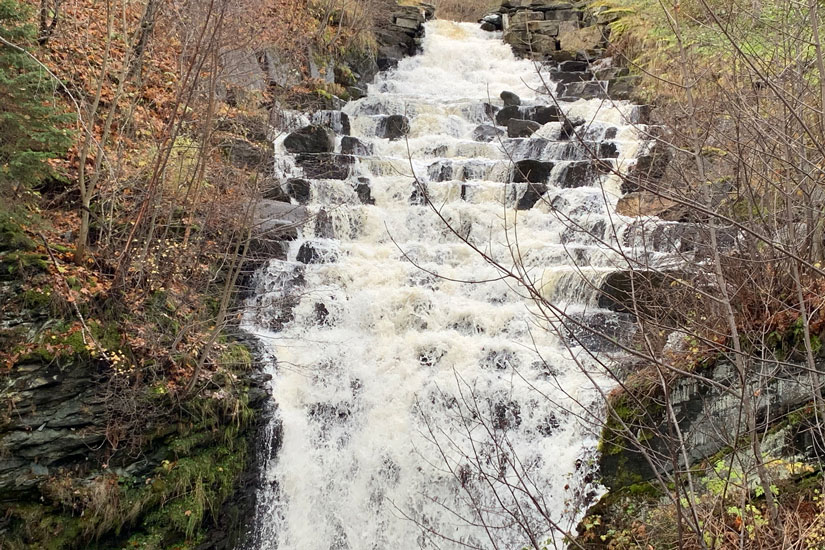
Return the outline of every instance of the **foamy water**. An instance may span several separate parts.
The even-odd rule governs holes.
[[[519,549],[529,545],[528,530],[558,549],[599,490],[592,482],[600,400],[595,384],[609,385],[581,348],[565,346],[526,291],[447,229],[445,222],[491,258],[533,280],[547,301],[571,311],[593,311],[595,294],[583,277],[598,285],[604,275],[625,263],[608,244],[618,242],[614,226],[625,224],[612,213],[619,194],[617,177],[602,173],[586,187],[563,189],[552,184],[533,209],[513,210],[526,185],[512,184],[510,156],[559,161],[550,181],[557,181],[571,155],[587,156],[573,144],[558,140],[560,124],[546,124],[538,133],[547,143],[480,143],[472,140],[473,128],[486,121],[483,103],[509,89],[528,102],[548,103],[543,80],[533,63],[517,59],[496,35],[480,31],[476,25],[437,21],[428,23],[422,54],[402,61],[396,70],[380,75],[366,98],[347,105],[353,135],[374,146],[375,155],[358,159],[349,180],[314,180],[309,212],[327,211],[335,236],[317,235],[311,222],[291,246],[287,261],[273,261],[259,277],[259,292],[247,311],[246,327],[260,338],[271,355],[272,398],[278,409],[269,426],[281,446],[270,454],[261,488],[254,547],[261,550],[386,550],[482,548]],[[620,153],[611,161],[619,170],[638,153],[637,135],[627,124],[633,106],[581,100],[564,107],[570,116],[584,117],[590,140],[602,141],[609,128]],[[379,114],[405,114],[411,121],[410,139],[391,142],[374,136]],[[305,265],[296,260],[300,247],[308,242],[334,262]],[[410,200],[417,190],[413,174],[424,184],[439,212]],[[361,205],[354,188],[358,178],[367,178],[375,205]],[[300,177],[278,141],[279,167]],[[447,163],[454,177],[432,177]]]

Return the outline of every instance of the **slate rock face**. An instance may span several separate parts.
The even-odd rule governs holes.
[[[312,121],[315,124],[325,126],[333,130],[336,134],[348,136],[350,134],[351,130],[349,118],[347,114],[339,110],[322,110],[313,114]]]
[[[377,125],[376,132],[377,137],[388,139],[392,141],[401,139],[409,133],[410,129],[410,124],[408,118],[402,115],[389,115],[382,118]]]
[[[550,174],[555,164],[551,162],[528,159],[516,162],[514,168],[512,181],[515,183],[539,183],[544,184],[549,180]]]
[[[481,142],[490,142],[501,136],[505,135],[505,131],[492,125],[483,124],[476,127],[473,132],[473,140]]]
[[[312,179],[331,179],[344,180],[349,176],[350,168],[355,159],[350,155],[327,153],[320,154],[300,154],[296,156],[296,162],[303,170],[305,177]]]
[[[348,136],[343,136],[341,144],[341,151],[343,154],[359,156],[368,156],[374,153],[372,144],[366,143],[354,137]]]
[[[539,129],[540,129],[542,125],[533,121],[517,119],[509,119],[507,127],[507,135],[511,138],[520,138],[529,137]]]
[[[291,153],[330,153],[334,151],[335,145],[335,139],[334,132],[328,127],[318,124],[313,124],[302,128],[288,135],[284,142],[284,147]]]

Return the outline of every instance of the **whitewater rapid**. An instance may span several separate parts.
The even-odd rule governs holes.
[[[601,405],[600,391],[610,387],[593,358],[558,330],[523,286],[503,276],[493,260],[533,281],[539,294],[555,307],[584,316],[595,311],[591,283],[626,264],[619,254],[599,241],[616,241],[612,228],[625,223],[613,213],[620,194],[617,175],[602,172],[585,186],[566,188],[560,185],[568,163],[588,156],[560,137],[561,123],[547,123],[535,136],[544,139],[536,150],[529,140],[474,141],[475,127],[490,123],[484,103],[501,106],[500,92],[516,92],[526,104],[549,104],[554,85],[529,61],[516,59],[497,34],[483,32],[475,25],[436,21],[427,24],[422,54],[401,61],[396,70],[380,75],[365,98],[346,105],[353,136],[373,147],[373,154],[358,157],[347,180],[313,180],[307,209],[313,217],[290,245],[287,260],[274,260],[258,275],[258,292],[249,305],[244,326],[260,339],[271,359],[273,415],[257,514],[255,550],[470,548],[520,549],[531,544],[528,531],[557,549],[601,489],[592,482]],[[589,141],[615,143],[619,154],[609,160],[618,171],[638,153],[638,139],[629,121],[632,105],[580,100],[563,106],[569,117],[582,117]],[[546,194],[531,209],[514,209],[528,185],[511,183],[512,161],[527,156],[556,162]],[[409,138],[395,141],[374,137],[381,115],[402,114],[410,119]],[[302,177],[282,146],[283,137],[275,142],[284,176]],[[322,263],[298,262],[299,250],[309,243]],[[367,185],[374,204],[365,203],[355,189]],[[433,205],[425,204],[417,181],[424,187]]]

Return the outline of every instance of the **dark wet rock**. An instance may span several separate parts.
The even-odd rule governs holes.
[[[310,242],[304,242],[301,246],[296,257],[297,261],[306,264],[317,264],[334,262],[336,259],[336,255],[333,251],[322,248],[316,243]]]
[[[372,143],[366,143],[357,138],[349,136],[343,136],[341,143],[341,153],[349,155],[362,156],[368,156],[373,154],[374,149]]]
[[[335,179],[342,180],[348,178],[351,165],[354,164],[354,157],[350,155],[326,153],[327,154],[301,154],[296,156],[296,162],[303,170],[305,177],[312,179]]]
[[[505,131],[495,126],[487,124],[481,124],[474,129],[473,134],[473,140],[481,142],[490,142],[500,137],[505,135]]]
[[[318,124],[313,124],[299,129],[287,136],[283,143],[285,148],[291,153],[328,153],[334,151],[335,143],[335,139],[333,131],[329,128]]]
[[[487,103],[483,103],[483,112],[485,116],[484,121],[494,121],[497,113],[500,111],[500,107]]]
[[[300,204],[306,204],[310,201],[311,188],[311,184],[308,180],[297,178],[291,178],[285,182],[284,186],[286,194]]]
[[[324,126],[333,130],[336,134],[349,136],[350,132],[350,122],[347,114],[339,110],[325,110],[316,112],[312,116],[312,120],[313,124]]]
[[[589,63],[585,61],[570,60],[559,63],[558,68],[559,71],[568,72],[582,72],[587,71],[590,65]]]
[[[496,113],[495,118],[497,126],[507,126],[511,119],[524,119],[522,112],[519,106],[508,106],[510,107],[505,107]]]
[[[548,187],[543,184],[538,184],[530,183],[528,186],[524,194],[520,198],[516,206],[516,210],[527,210],[533,207],[547,191]]]
[[[530,159],[527,159],[516,162],[514,167],[512,181],[516,183],[546,183],[554,166],[553,162],[534,160]]]
[[[324,325],[329,315],[329,312],[327,308],[324,304],[319,302],[314,305],[315,318],[318,325]]]
[[[416,205],[423,206],[428,203],[426,191],[423,187],[419,185],[415,185],[410,195],[409,200],[410,205]]]
[[[402,115],[389,115],[382,118],[377,125],[376,132],[377,137],[393,140],[398,140],[406,136],[410,130],[410,126],[408,118]]]
[[[503,26],[503,16],[499,13],[491,13],[484,15],[480,21],[482,24],[482,28],[484,29],[483,25],[488,25],[493,28],[489,30],[502,30]]]
[[[635,90],[641,81],[641,77],[634,75],[632,76],[622,76],[609,81],[607,91],[608,96],[614,100],[630,100],[632,97]]]
[[[492,32],[498,30],[495,25],[489,22],[485,21],[481,23],[481,30],[488,32]]]
[[[533,121],[514,119],[509,119],[507,127],[507,133],[508,137],[513,138],[529,137],[539,129],[541,128],[541,124]]]
[[[503,101],[505,107],[515,106],[519,106],[521,104],[521,100],[518,95],[512,92],[506,91],[501,91],[500,97]]]
[[[318,238],[335,238],[333,222],[331,217],[325,209],[321,209],[317,214],[315,220],[315,236]]]
[[[273,258],[285,260],[288,248],[288,242],[298,238],[298,227],[310,217],[304,206],[296,206],[288,203],[269,200],[260,200],[256,206],[255,215],[255,230],[251,242],[250,256],[269,259]]]
[[[588,81],[584,82],[571,82],[560,87],[559,96],[565,99],[604,99],[608,97],[607,92],[603,83],[598,81]]]
[[[376,201],[372,197],[371,192],[370,181],[366,178],[360,178],[354,189],[361,203],[367,205],[374,205]]]
[[[262,182],[261,189],[262,199],[278,201],[289,203],[290,201],[290,197],[285,191],[280,182],[273,178],[268,178]]]
[[[527,111],[528,116],[526,118],[543,125],[550,122],[559,121],[561,116],[558,106],[553,105],[549,106],[536,106]]]
[[[662,141],[656,140],[651,143],[637,158],[636,164],[629,169],[627,174],[622,183],[622,192],[627,193],[639,191],[657,182],[664,176],[668,165],[672,157],[671,149]]]
[[[559,139],[563,140],[569,139],[576,136],[576,129],[584,125],[585,121],[582,117],[574,117],[572,118],[565,118],[562,122],[562,126],[560,130]]]
[[[520,405],[515,401],[507,400],[509,401],[500,401],[495,403],[492,408],[492,424],[494,429],[501,430],[514,429],[519,427],[522,422]]]
[[[357,86],[350,86],[346,88],[351,100],[357,100],[363,98],[368,94],[364,88]]]
[[[550,77],[553,81],[565,84],[569,83],[589,81],[593,80],[593,74],[589,72],[574,72],[551,70],[550,73]]]
[[[565,165],[556,183],[559,187],[566,188],[576,188],[592,185],[596,174],[592,161],[572,161]]]
[[[428,176],[428,180],[432,182],[441,182],[459,179],[461,167],[455,164],[452,160],[446,159],[440,159],[429,166],[427,170]]]
[[[598,144],[598,157],[603,159],[612,158],[617,158],[619,155],[618,145],[614,142],[610,141],[604,141]]]

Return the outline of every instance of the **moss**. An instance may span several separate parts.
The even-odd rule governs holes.
[[[222,352],[219,359],[219,364],[224,367],[228,367],[234,370],[249,370],[252,366],[252,355],[249,349],[245,345],[238,343],[228,344],[227,349]]]
[[[23,227],[27,220],[25,215],[18,212],[6,210],[5,208],[0,207],[0,251],[15,250],[31,251],[36,248],[36,244],[32,238],[26,233]]]
[[[48,270],[49,260],[47,255],[41,253],[25,251],[11,251],[13,252],[0,253],[0,280],[10,280],[20,276],[26,275],[33,271],[45,272]]]
[[[246,442],[223,444],[220,432],[194,432],[183,438],[175,439],[170,447],[174,460],[165,460],[147,478],[118,477],[102,473],[89,483],[75,479],[55,502],[12,507],[4,512],[10,519],[11,530],[7,537],[9,550],[36,548],[47,550],[137,548],[150,549],[195,548],[203,536],[203,527],[211,521],[216,521],[222,505],[232,493],[236,482],[246,464],[247,447]],[[78,514],[77,506],[82,503],[82,514]],[[184,439],[189,440],[184,444],[176,444]]]
[[[38,289],[30,289],[25,291],[22,296],[24,307],[32,309],[45,309],[50,305],[52,298],[52,289],[49,287]]]

